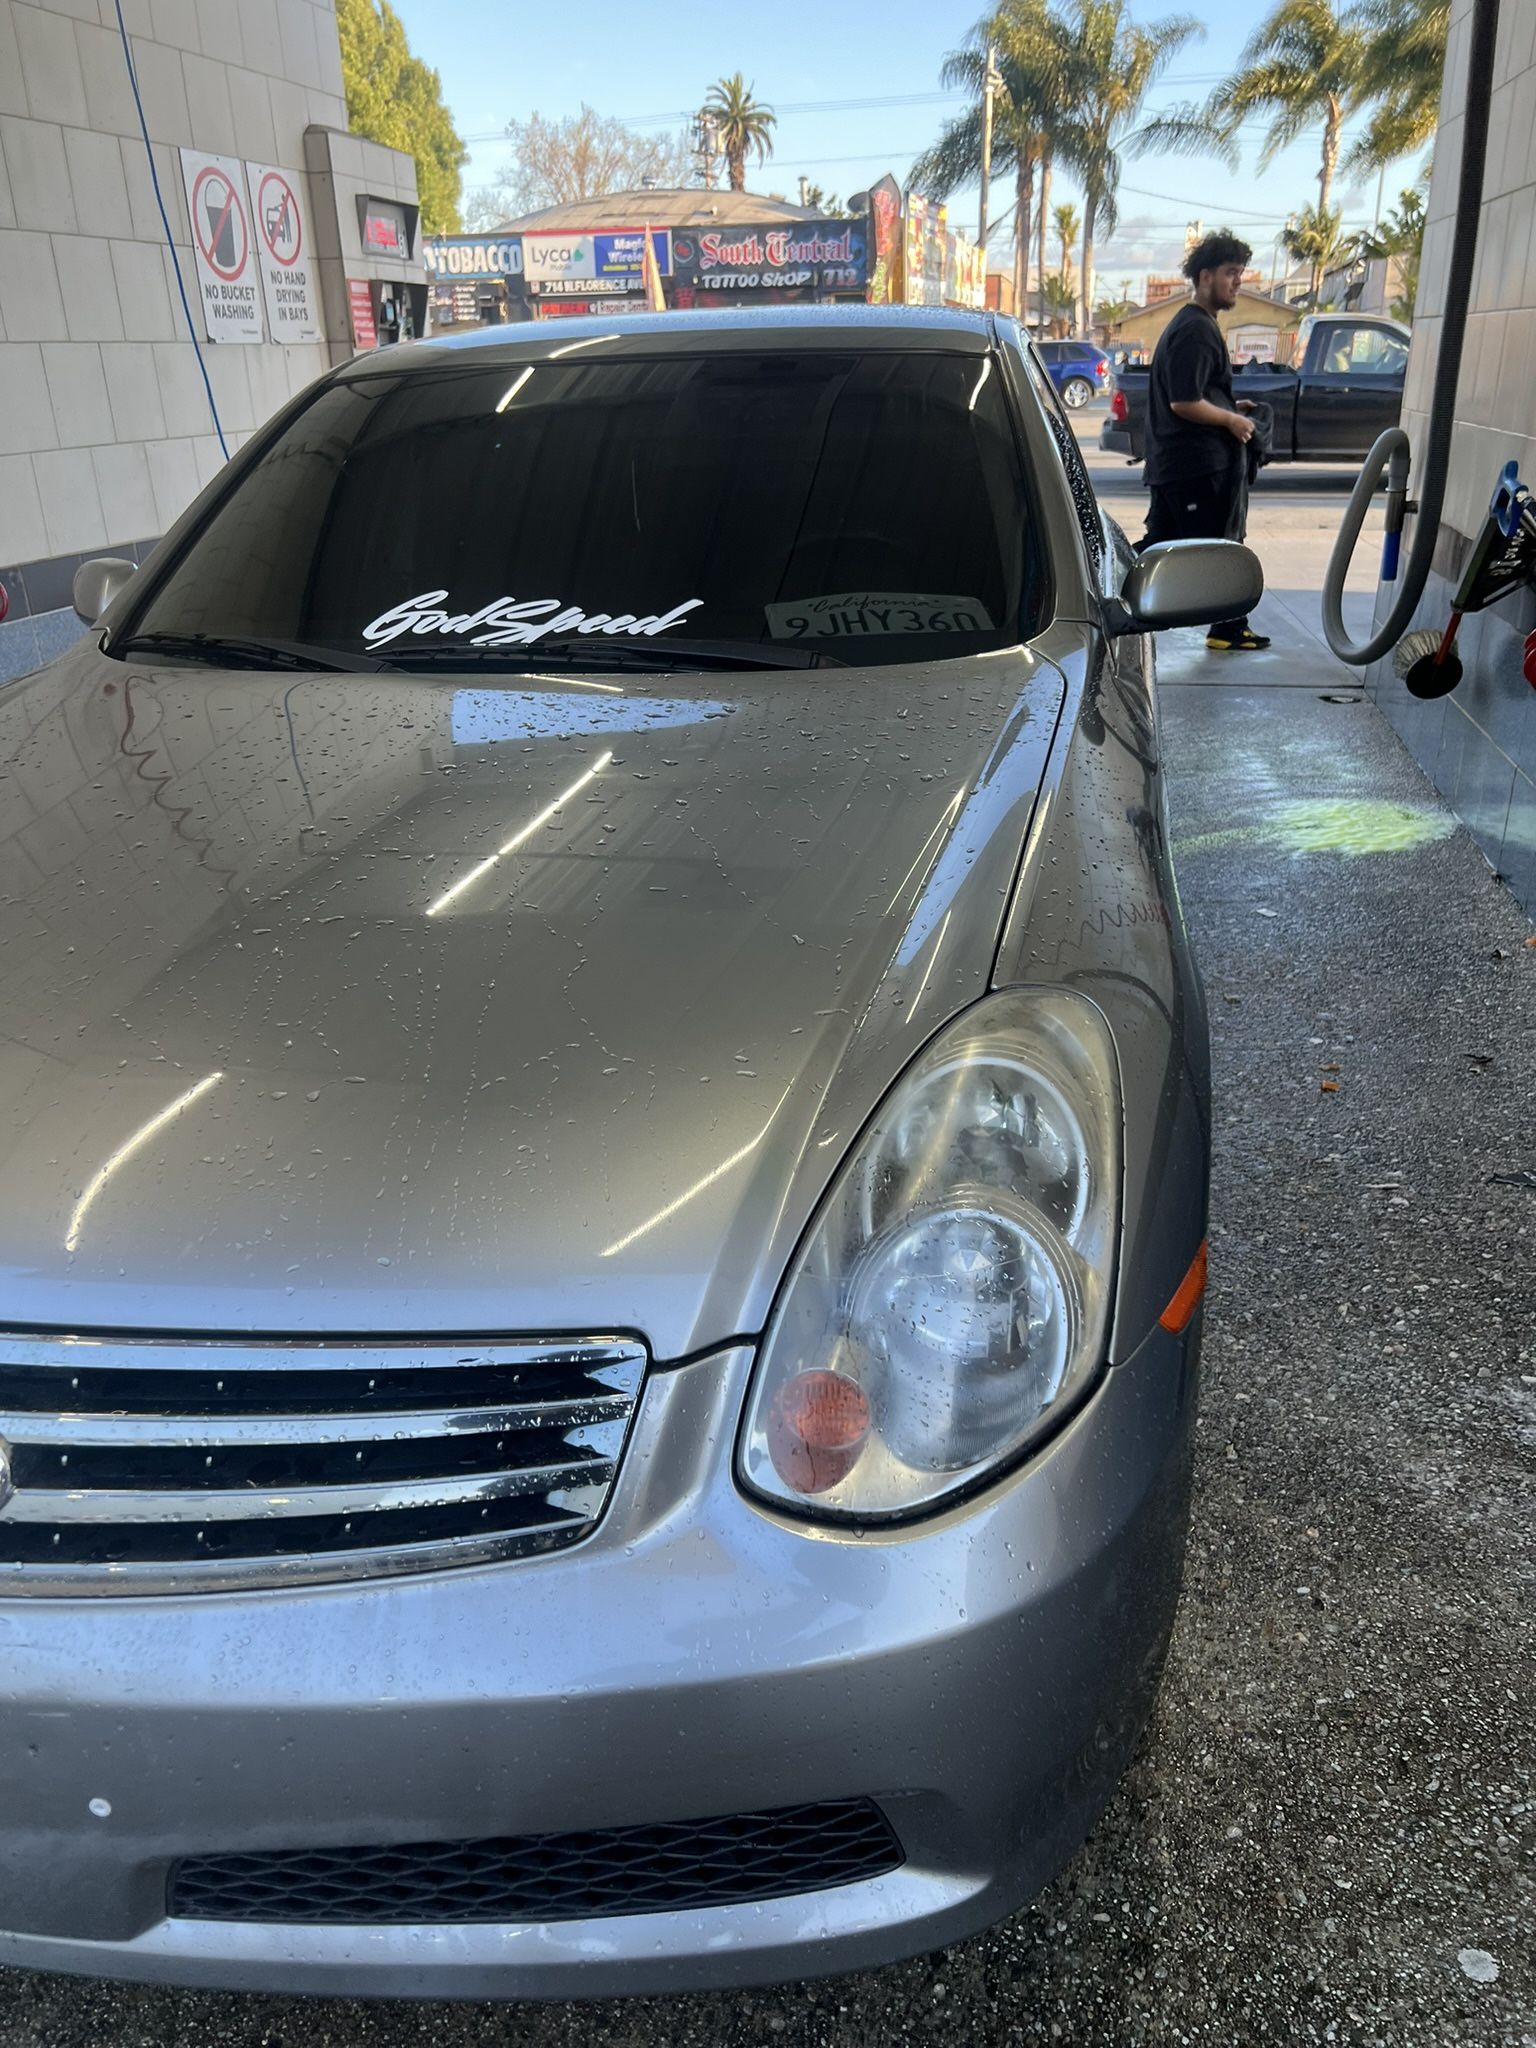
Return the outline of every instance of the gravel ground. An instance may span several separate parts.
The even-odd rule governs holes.
[[[1339,2043],[1400,2048],[1536,2048],[1536,1609],[1531,1476],[1536,1447],[1536,1188],[1490,1178],[1535,1170],[1536,958],[1528,926],[1368,702],[1324,703],[1338,672],[1297,665],[1245,667],[1240,688],[1205,687],[1205,657],[1184,646],[1168,664],[1166,732],[1181,883],[1210,993],[1217,1082],[1215,1220],[1201,1446],[1187,1588],[1162,1697],[1143,1751],[1091,1841],[1056,1885],[1014,1921],[952,1950],[876,1974],[735,1996],[639,2000],[582,2007],[375,2006],[142,1991],[0,1972],[0,2048],[214,2048],[703,2043],[1065,2042],[1094,2048]],[[1392,807],[1367,816],[1396,851],[1338,850],[1337,813],[1293,808],[1346,800]]]

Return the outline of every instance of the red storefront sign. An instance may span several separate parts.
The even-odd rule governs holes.
[[[351,323],[355,347],[360,350],[371,350],[377,346],[377,335],[370,289],[367,281],[348,280],[348,292]]]

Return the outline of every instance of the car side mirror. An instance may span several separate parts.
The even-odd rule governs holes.
[[[1254,552],[1239,543],[1215,540],[1176,540],[1149,545],[1138,557],[1126,579],[1119,601],[1111,607],[1110,630],[1119,633],[1155,631],[1182,625],[1204,624],[1246,616],[1264,594],[1263,568]]]
[[[76,613],[87,626],[96,624],[137,572],[137,565],[123,558],[103,557],[87,561],[76,571],[72,586],[72,603]]]

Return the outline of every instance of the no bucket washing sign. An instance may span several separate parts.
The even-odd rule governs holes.
[[[260,343],[264,338],[257,259],[241,162],[236,160],[184,150],[179,151],[191,229],[196,269],[207,337],[212,342]]]

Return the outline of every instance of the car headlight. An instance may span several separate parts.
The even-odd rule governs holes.
[[[836,1179],[783,1286],[748,1398],[737,1464],[745,1486],[801,1513],[861,1521],[922,1511],[981,1480],[1050,1430],[1104,1360],[1118,1223],[1121,1109],[1114,1045],[1102,1014],[1081,996],[1062,990],[1027,990],[993,996],[947,1027],[896,1086]]]

